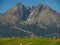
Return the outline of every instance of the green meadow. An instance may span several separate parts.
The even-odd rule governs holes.
[[[47,38],[0,38],[0,45],[60,45],[60,39],[58,38],[59,39]]]

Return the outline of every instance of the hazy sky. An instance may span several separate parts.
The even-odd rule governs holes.
[[[19,2],[26,6],[30,6],[30,7],[34,5],[35,6],[36,6],[41,3],[42,3],[49,6],[50,7],[60,13],[60,0],[0,0],[0,13],[4,13],[10,8],[11,8],[17,4],[17,2]]]

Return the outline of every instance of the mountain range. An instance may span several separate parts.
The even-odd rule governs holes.
[[[32,8],[22,5],[24,4],[18,3],[17,2],[16,6],[15,6],[11,8],[6,12],[4,14],[0,14],[0,37],[60,37],[60,14],[49,7],[43,4],[39,4],[38,6],[32,6]]]

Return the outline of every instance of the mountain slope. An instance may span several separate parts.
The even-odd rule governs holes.
[[[17,3],[16,6],[8,10],[6,13],[3,14],[0,14],[0,30],[1,32],[0,32],[1,37],[12,37],[17,35],[17,37],[24,37],[27,36],[27,37],[40,37],[41,35],[42,37],[53,37],[56,36],[56,37],[60,37],[60,14],[50,8],[49,7],[42,4],[39,4],[38,6],[35,7],[34,5],[32,8],[26,7],[20,3]],[[5,34],[8,34],[8,35]],[[11,27],[13,27],[11,28]],[[5,30],[3,31],[3,30]],[[6,31],[4,32],[4,31]],[[15,26],[15,27],[14,27]],[[10,31],[10,32],[9,32]],[[9,35],[9,36],[8,36]]]
[[[37,9],[35,9],[31,12],[31,14],[30,14],[29,18],[27,19],[27,21],[26,21],[28,24],[37,24],[39,27],[40,25],[42,26],[45,25],[45,26],[48,26],[48,25],[54,25],[55,24],[55,25],[60,27],[60,14],[55,13],[52,9],[49,8],[50,7],[44,6],[42,5],[42,7],[43,9],[41,9],[41,11],[39,11],[38,7],[41,8],[41,7],[39,7],[39,6],[41,6],[40,4],[38,7],[36,7]]]
[[[19,21],[23,21],[27,19],[27,18],[30,13],[30,8],[28,7],[23,6],[21,3],[17,3],[15,7],[11,8],[5,13],[2,15],[0,15],[0,18],[9,23],[14,24]]]

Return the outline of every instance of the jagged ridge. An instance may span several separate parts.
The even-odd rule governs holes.
[[[46,5],[40,4],[37,7],[35,6],[32,7],[32,8],[26,7],[20,3],[17,3],[16,6],[8,10],[6,13],[3,14],[0,14],[0,27],[3,27],[4,29],[2,29],[3,30],[7,31],[7,32],[4,33],[4,35],[2,35],[3,34],[3,31],[2,32],[0,35],[2,35],[1,37],[3,36],[4,37],[4,35],[6,35],[6,37],[10,37],[8,36],[9,35],[11,34],[12,36],[16,36],[17,33],[15,32],[19,30],[14,28],[10,28],[11,26],[14,27],[15,24],[17,26],[17,28],[22,29],[23,30],[22,32],[24,32],[24,33],[21,33],[20,31],[22,30],[19,31],[20,33],[18,33],[18,35],[17,35],[18,37],[22,37],[22,36],[19,36],[19,34],[21,35],[25,33],[26,35],[23,36],[27,36],[30,37],[30,34],[27,33],[27,32],[24,32],[24,30],[33,33],[34,35],[33,35],[35,37],[35,36],[38,36],[39,37],[39,36],[43,36],[43,37],[53,37],[53,36],[60,37],[60,14],[54,11],[55,11],[48,7],[48,6],[45,6]],[[9,27],[7,27],[8,31],[6,30],[6,28],[4,28],[4,26],[9,26]],[[6,33],[8,33],[10,31],[10,33],[7,36]],[[14,32],[14,30],[17,30]],[[15,33],[15,34],[13,35],[13,33]],[[0,29],[1,30],[1,28]],[[11,33],[12,32],[12,34]],[[13,30],[13,31],[12,31]]]

